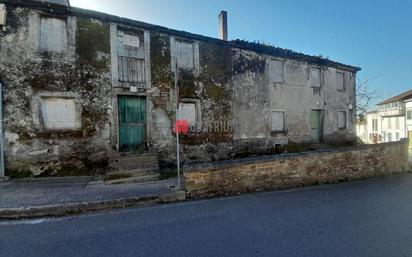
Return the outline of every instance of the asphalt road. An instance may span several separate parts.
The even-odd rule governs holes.
[[[189,257],[202,256],[231,256],[235,257],[248,256],[313,256],[376,257],[380,256],[391,257],[412,256],[412,174],[333,185],[329,185],[248,195],[236,197],[196,201],[116,211],[55,219],[6,222],[0,222],[0,256],[43,256],[169,256]]]

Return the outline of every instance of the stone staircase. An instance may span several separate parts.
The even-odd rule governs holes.
[[[159,179],[159,173],[157,172],[159,169],[158,157],[156,153],[147,152],[149,153],[124,154],[120,154],[114,158],[110,162],[109,167],[112,171],[106,175],[105,183],[108,184],[133,183],[154,181]]]

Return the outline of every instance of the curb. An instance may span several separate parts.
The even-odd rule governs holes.
[[[0,220],[21,219],[27,219],[45,217],[58,217],[106,210],[117,209],[121,209],[140,206],[149,206],[157,204],[175,202],[184,201],[186,198],[184,191],[177,191],[175,192],[156,196],[136,197],[132,197],[120,199],[86,202],[62,204],[15,208],[6,208],[0,209]]]

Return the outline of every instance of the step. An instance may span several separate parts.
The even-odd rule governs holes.
[[[158,158],[156,154],[151,154],[148,153],[144,154],[140,154],[120,156],[113,158],[110,162],[109,167],[115,170],[131,170],[152,171],[157,170],[159,169]]]
[[[153,170],[132,169],[128,170],[115,170],[107,173],[106,176],[130,176],[128,177],[135,176],[143,176],[153,174],[158,174],[158,172],[156,172]]]
[[[138,183],[155,181],[159,180],[160,175],[157,173],[153,173],[151,174],[140,176],[134,176],[123,178],[113,179],[105,180],[105,184],[113,185],[115,184],[134,183]]]

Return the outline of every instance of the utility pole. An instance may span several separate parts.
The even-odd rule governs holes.
[[[180,149],[179,136],[179,132],[177,120],[178,120],[179,100],[179,96],[178,77],[178,60],[179,59],[175,58],[175,71],[174,76],[176,105],[175,127],[176,137],[176,148],[177,168],[177,175],[178,183],[177,187],[180,191],[181,186],[180,171]]]
[[[6,178],[5,177],[4,156],[4,143],[3,124],[3,84],[0,80],[0,179]]]

